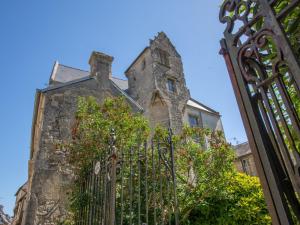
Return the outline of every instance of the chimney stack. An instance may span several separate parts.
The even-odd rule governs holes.
[[[111,72],[111,68],[113,59],[113,57],[100,52],[93,51],[89,60],[89,63],[91,67],[91,76],[94,76],[100,80],[108,80],[112,76]]]

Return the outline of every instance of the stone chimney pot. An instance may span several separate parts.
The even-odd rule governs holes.
[[[107,79],[111,78],[112,74],[111,73],[111,68],[112,62],[114,58],[113,57],[100,52],[93,51],[90,57],[89,62],[89,63],[91,67],[91,76],[95,76],[100,79]]]

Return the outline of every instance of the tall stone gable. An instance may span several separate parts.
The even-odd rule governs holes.
[[[180,56],[171,42],[164,32],[160,32],[150,43],[127,70],[125,73],[128,79],[129,88],[128,92],[144,109],[144,115],[149,118],[152,127],[158,124],[170,125],[176,133],[183,127],[183,114],[187,102],[190,98],[190,93],[186,86],[183,69],[182,61]],[[170,90],[171,86],[173,86],[174,90]]]

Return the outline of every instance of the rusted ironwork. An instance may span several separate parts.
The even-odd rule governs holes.
[[[299,58],[291,46],[293,46],[292,34],[285,27],[289,19],[300,11],[300,0],[292,0],[288,1],[276,0],[225,0],[220,11],[220,21],[227,25],[224,34],[225,38],[221,40],[221,53],[224,57],[242,117],[261,181],[263,186],[269,210],[274,224],[293,224],[300,219],[300,205],[299,201],[300,191],[300,94],[300,73]]]
[[[152,139],[148,148],[148,142],[134,143],[130,148],[118,149],[115,146],[116,138],[113,130],[111,141],[106,155],[102,158],[94,162],[86,176],[80,191],[86,195],[87,202],[76,216],[76,225],[130,225],[134,224],[147,225],[167,224],[179,225],[178,212],[178,205],[176,191],[176,184],[174,156],[174,149],[172,141],[172,132],[170,128],[167,140]]]

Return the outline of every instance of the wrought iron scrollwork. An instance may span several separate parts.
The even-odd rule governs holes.
[[[295,220],[300,221],[300,122],[300,72],[299,59],[293,48],[294,44],[291,33],[287,33],[288,20],[298,15],[300,21],[300,0],[294,0],[288,1],[280,0],[225,0],[220,11],[220,22],[227,24],[224,33],[224,38],[221,42],[222,50],[228,69],[251,147],[253,151],[266,196],[267,201],[274,224],[293,224]]]

